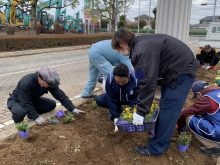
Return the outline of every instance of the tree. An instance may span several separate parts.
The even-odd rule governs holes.
[[[99,10],[101,14],[101,17],[105,19],[108,19],[111,26],[111,32],[115,32],[115,25],[116,15],[119,15],[123,9],[125,14],[126,12],[126,11],[129,7],[129,5],[131,5],[133,1],[134,0],[123,0],[119,1],[117,9],[116,8],[116,0],[94,0],[95,4],[95,8]],[[115,10],[119,9],[118,10],[118,11]]]
[[[121,15],[118,23],[118,28],[120,29],[121,28],[125,28],[127,24],[126,20],[126,16],[125,15]]]

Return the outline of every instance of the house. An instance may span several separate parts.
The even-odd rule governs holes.
[[[142,20],[146,21],[147,24],[149,24],[149,16],[145,14],[141,14],[143,15],[140,15],[140,20]],[[135,22],[138,23],[138,20],[139,16],[138,16],[134,18]],[[153,19],[153,17],[150,17],[150,25]]]
[[[199,20],[200,24],[199,22],[200,25],[208,26],[210,23],[211,22],[213,21],[213,16],[207,16]],[[214,16],[214,22],[220,22],[220,16]]]

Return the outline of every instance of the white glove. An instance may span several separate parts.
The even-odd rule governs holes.
[[[44,118],[40,116],[36,119],[35,118],[35,122],[38,124],[36,125],[44,125],[46,122]]]
[[[118,127],[117,124],[118,118],[114,118],[114,123],[115,127],[114,132],[117,132],[118,131]]]
[[[207,65],[205,68],[205,70],[207,70],[211,68],[211,66]]]
[[[84,114],[85,112],[76,108],[71,112],[78,114]]]
[[[143,117],[135,112],[134,114],[133,112],[133,124],[136,125],[143,125],[144,119],[144,117]]]

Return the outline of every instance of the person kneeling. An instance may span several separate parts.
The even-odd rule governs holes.
[[[195,136],[205,147],[201,147],[200,149],[202,153],[209,154],[220,154],[220,99],[220,88],[218,87],[211,87],[207,82],[203,81],[196,81],[192,86],[192,90],[194,94],[194,98],[197,98],[193,105],[183,110],[177,124],[179,132],[181,132],[186,129],[184,128],[186,124],[186,122],[190,130]]]
[[[55,99],[60,101],[63,106],[69,111],[78,114],[85,112],[77,109],[63,91],[59,87],[60,81],[59,74],[53,69],[48,67],[44,67],[39,69],[36,73],[32,73],[28,74],[21,78],[16,87],[8,99],[7,104],[8,109],[12,112],[12,118],[16,124],[17,123],[22,122],[25,116],[27,115],[29,119],[34,120],[38,125],[42,125],[46,123],[45,119],[40,115],[51,111],[56,108],[56,103],[54,100],[47,98],[41,96],[44,94],[50,92]]]
[[[118,119],[123,110],[121,105],[126,105],[133,106],[137,104],[137,93],[138,87],[137,80],[133,74],[134,73],[129,73],[129,71],[128,67],[124,64],[120,64],[114,68],[113,72],[108,75],[105,87],[106,91],[107,92],[95,97],[97,105],[102,106],[100,107],[108,108],[110,113],[110,119],[115,121],[113,122],[117,122]]]

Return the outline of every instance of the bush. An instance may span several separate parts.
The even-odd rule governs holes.
[[[4,36],[0,38],[0,51],[24,50],[30,49],[47,48],[54,47],[69,46],[86,45],[91,44],[97,42],[101,40],[111,39],[112,35],[107,33],[105,34],[93,34],[89,35],[83,34],[55,34],[57,35],[51,34],[43,35],[23,36]]]
[[[142,33],[148,33],[148,29],[140,29],[139,32]],[[136,29],[129,29],[131,32],[136,33],[139,31]],[[156,31],[154,29],[150,29],[149,32],[150,33],[154,33]]]
[[[190,29],[189,35],[206,35],[207,34],[207,30],[203,29]]]

